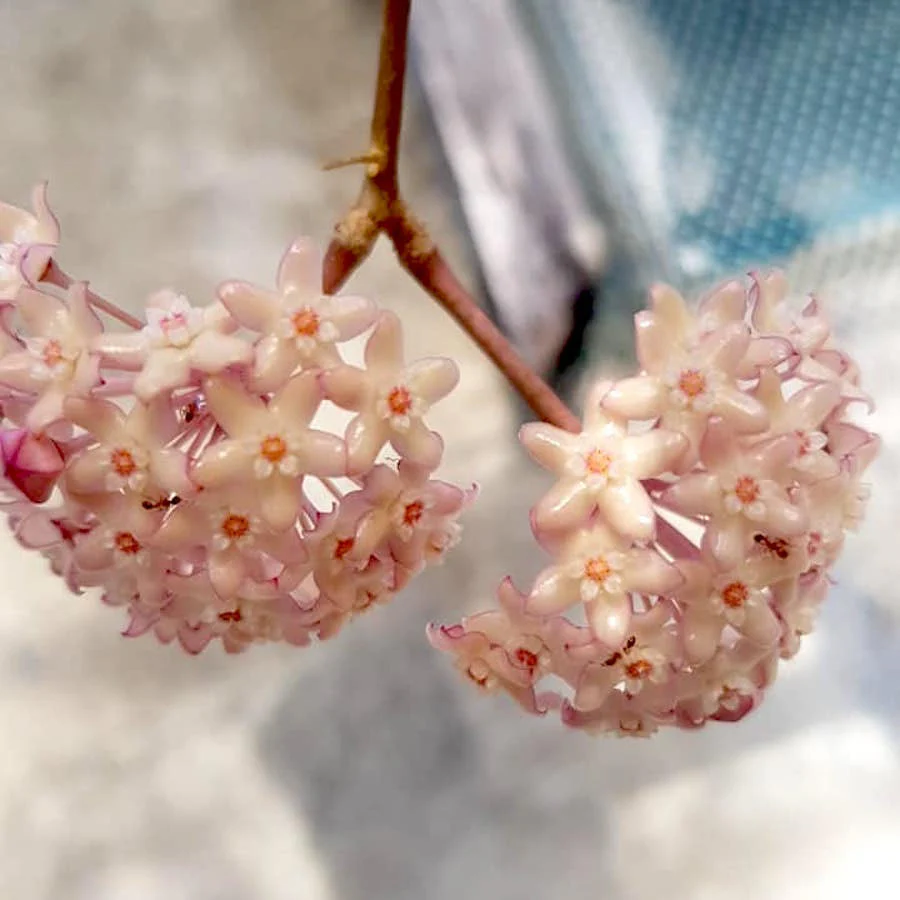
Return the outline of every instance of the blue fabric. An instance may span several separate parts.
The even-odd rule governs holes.
[[[900,4],[891,0],[649,0],[644,5],[649,27],[663,37],[681,75],[669,133],[674,153],[685,129],[705,136],[705,150],[717,160],[713,191],[703,208],[680,218],[675,235],[676,243],[706,247],[722,268],[787,256],[821,230],[867,218],[900,205]],[[800,185],[814,191],[817,178],[822,180],[814,217],[797,210],[791,201]]]

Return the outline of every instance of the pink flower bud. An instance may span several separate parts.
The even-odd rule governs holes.
[[[65,465],[64,457],[58,445],[48,437],[35,434],[25,429],[5,429],[0,434],[0,452],[5,477],[30,500],[35,503],[43,503],[49,498]]]

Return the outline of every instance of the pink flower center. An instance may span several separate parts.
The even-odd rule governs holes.
[[[127,555],[135,555],[140,552],[141,546],[137,539],[130,532],[118,532],[114,538],[114,543],[117,550],[121,553]]]
[[[681,372],[678,381],[678,387],[682,394],[691,399],[698,397],[705,392],[707,384],[705,376],[699,371],[695,369],[686,369]]]
[[[57,339],[51,339],[46,341],[42,351],[42,358],[46,365],[51,368],[58,365],[63,361],[64,357],[61,344]]]
[[[336,560],[343,560],[346,555],[352,550],[355,542],[353,537],[337,539],[332,557]]]
[[[228,539],[233,541],[242,538],[248,534],[250,530],[250,523],[248,517],[238,514],[230,513],[223,519],[220,527],[222,532]]]
[[[741,608],[748,598],[748,589],[744,583],[736,581],[728,584],[721,592],[723,603],[731,609]]]
[[[161,330],[168,336],[171,332],[186,329],[188,324],[185,314],[181,313],[173,313],[173,314],[162,317],[159,324]]]
[[[265,459],[273,464],[281,461],[285,456],[287,452],[287,445],[283,438],[277,435],[269,435],[262,440],[260,446],[260,455]]]
[[[424,512],[424,503],[420,500],[416,500],[406,505],[404,509],[403,518],[403,525],[413,527],[418,524],[421,519]]]
[[[386,401],[388,409],[392,415],[400,416],[408,414],[412,406],[412,397],[408,389],[402,385],[394,387],[388,394]]]
[[[612,462],[610,455],[598,449],[593,449],[585,458],[586,469],[589,473],[597,475],[607,475]]]
[[[228,623],[236,623],[242,621],[243,617],[239,608],[231,611],[226,611],[219,614],[218,618],[222,621]]]
[[[320,317],[314,310],[308,307],[305,307],[293,313],[290,320],[295,334],[299,337],[315,337],[318,331],[320,323]]]
[[[513,654],[515,661],[533,673],[539,662],[539,658],[536,653],[524,647],[518,647]]]
[[[625,673],[630,679],[642,680],[650,676],[654,668],[652,663],[645,659],[641,658],[628,663],[624,668]]]
[[[137,469],[137,465],[131,452],[124,448],[115,448],[110,455],[110,463],[115,473],[121,477],[126,478],[135,473]]]
[[[740,500],[742,504],[750,504],[757,500],[760,492],[759,486],[756,480],[752,476],[744,475],[737,479],[734,489],[735,496]]]
[[[590,558],[585,562],[584,573],[585,578],[601,584],[609,577],[612,571],[608,563],[603,556]]]

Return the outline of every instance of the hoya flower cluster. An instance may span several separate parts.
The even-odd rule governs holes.
[[[296,241],[282,260],[274,291],[235,281],[222,285],[214,302],[198,307],[174,291],[162,290],[147,301],[145,327],[107,331],[97,313],[98,300],[83,283],[71,282],[54,261],[60,230],[38,188],[34,214],[0,205],[0,396],[3,506],[19,542],[44,554],[73,591],[99,586],[106,603],[126,608],[128,636],[149,633],[197,653],[217,638],[232,653],[263,640],[300,645],[335,634],[351,616],[390,597],[426,564],[440,559],[457,538],[456,519],[470,495],[431,476],[442,458],[443,442],[425,423],[427,411],[454,387],[459,375],[452,361],[434,358],[404,364],[400,322],[365,299],[320,293],[321,259],[308,241]],[[344,435],[317,428],[317,415],[326,401],[352,413]],[[362,369],[344,363],[338,346],[369,331]]]
[[[505,690],[530,713],[558,709],[566,725],[586,731],[645,736],[665,725],[696,729],[711,719],[736,722],[760,703],[782,660],[793,656],[813,626],[847,530],[857,525],[868,490],[860,479],[878,450],[878,439],[848,419],[848,410],[867,402],[854,361],[834,345],[817,301],[811,300],[797,317],[787,315],[784,278],[777,273],[720,286],[693,313],[674,289],[654,288],[650,308],[636,317],[639,376],[595,385],[586,406],[582,432],[575,435],[546,424],[527,424],[519,435],[530,456],[559,479],[531,511],[534,536],[553,558],[524,595],[507,580],[499,588],[499,608],[429,631],[433,644],[455,656],[460,671],[482,691]]]

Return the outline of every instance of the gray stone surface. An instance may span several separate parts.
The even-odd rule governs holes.
[[[404,279],[382,247],[357,284],[402,314],[418,353],[442,352],[461,360],[461,388],[434,417],[448,439],[446,477],[482,483],[482,496],[467,520],[467,538],[444,567],[427,574],[389,607],[355,622],[337,641],[302,651],[263,649],[233,660],[213,651],[190,660],[170,648],[119,638],[120,616],[89,597],[69,597],[36,559],[0,542],[0,722],[0,897],[14,900],[382,900],[473,898],[776,898],[786,900],[897,893],[893,856],[900,845],[897,677],[900,642],[888,616],[868,601],[880,561],[892,556],[896,522],[888,485],[876,510],[882,528],[859,537],[866,569],[845,565],[821,629],[760,712],[742,725],[639,742],[594,741],[521,716],[510,704],[476,697],[423,642],[426,620],[455,617],[481,604],[507,570],[523,582],[537,567],[524,513],[543,482],[514,446],[515,418],[502,383],[454,326]],[[355,194],[358,172],[320,174],[318,162],[357,151],[364,139],[376,43],[377,4],[336,0],[114,2],[110,0],[9,0],[0,6],[0,69],[4,91],[0,196],[24,202],[30,182],[48,176],[66,234],[62,262],[129,306],[163,282],[200,296],[226,275],[267,280],[284,244],[298,231],[324,236],[334,216]],[[463,272],[466,264],[433,152],[414,116],[406,138],[407,189]],[[890,341],[854,335],[874,370],[890,359]],[[881,475],[893,473],[894,443]],[[896,311],[881,319],[896,329]],[[889,410],[897,389],[886,385]]]

